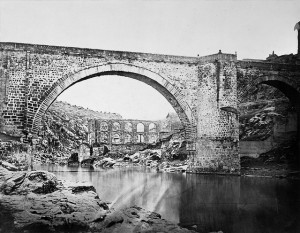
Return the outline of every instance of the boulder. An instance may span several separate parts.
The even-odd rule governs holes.
[[[103,167],[112,167],[115,163],[116,165],[116,160],[115,160],[111,158],[106,158],[102,159],[100,162],[99,160],[99,164],[96,164]]]
[[[77,194],[78,193],[91,191],[96,192],[96,188],[95,190],[94,186],[90,185],[86,185],[86,184],[83,185],[81,184],[76,183],[72,185],[69,185],[70,189],[71,187],[72,193],[73,193]]]
[[[3,193],[7,195],[17,194],[21,195],[22,194],[27,194],[31,192],[39,194],[45,194],[53,192],[57,189],[58,181],[55,175],[51,173],[44,171],[31,171],[33,172],[24,173],[26,172],[20,173],[16,173],[12,175],[13,176],[9,178],[1,185],[0,190]]]
[[[81,165],[82,167],[85,166],[93,166],[94,162],[95,162],[96,158],[87,158],[89,159],[85,159],[81,161]]]

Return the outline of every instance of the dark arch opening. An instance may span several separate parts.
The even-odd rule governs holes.
[[[269,80],[267,81],[263,81],[258,84],[264,84],[269,85],[276,88],[282,92],[290,101],[296,108],[300,103],[300,94],[295,88],[288,84],[284,82],[276,80]]]

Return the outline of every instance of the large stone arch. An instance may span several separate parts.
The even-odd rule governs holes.
[[[183,125],[186,129],[187,134],[193,134],[193,135],[186,135],[190,138],[193,137],[196,121],[191,108],[186,101],[179,88],[172,84],[159,74],[145,68],[123,63],[108,63],[101,65],[87,68],[64,76],[51,87],[45,94],[34,117],[31,131],[35,134],[37,132],[43,116],[54,100],[64,91],[73,85],[79,82],[93,77],[105,75],[118,75],[135,79],[143,82],[151,86],[164,96],[173,107],[178,115]]]

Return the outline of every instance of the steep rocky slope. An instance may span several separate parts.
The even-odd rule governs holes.
[[[88,109],[78,106],[71,105],[65,102],[55,101],[50,107],[43,118],[42,125],[39,132],[40,142],[37,149],[46,153],[51,153],[55,151],[59,153],[69,153],[73,150],[77,150],[80,144],[84,143],[87,144],[88,122],[89,119],[97,118],[108,119],[120,119],[123,117],[119,114],[113,113],[99,112]]]

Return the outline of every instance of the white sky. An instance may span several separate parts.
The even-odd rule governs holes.
[[[0,41],[43,44],[113,50],[156,53],[189,56],[206,55],[217,53],[219,49],[226,53],[238,53],[238,59],[249,58],[265,59],[274,50],[277,55],[297,53],[297,33],[293,29],[296,22],[300,21],[300,1],[279,0],[267,1],[242,0],[238,1],[221,1],[213,0],[209,1],[175,0],[107,1],[103,0],[51,1],[42,0],[38,1],[6,1],[0,0]],[[157,91],[143,83],[123,77],[110,76],[91,79],[77,84],[64,92],[58,99],[96,110],[115,112],[119,113],[125,118],[156,119],[165,117],[172,108],[164,98]]]

